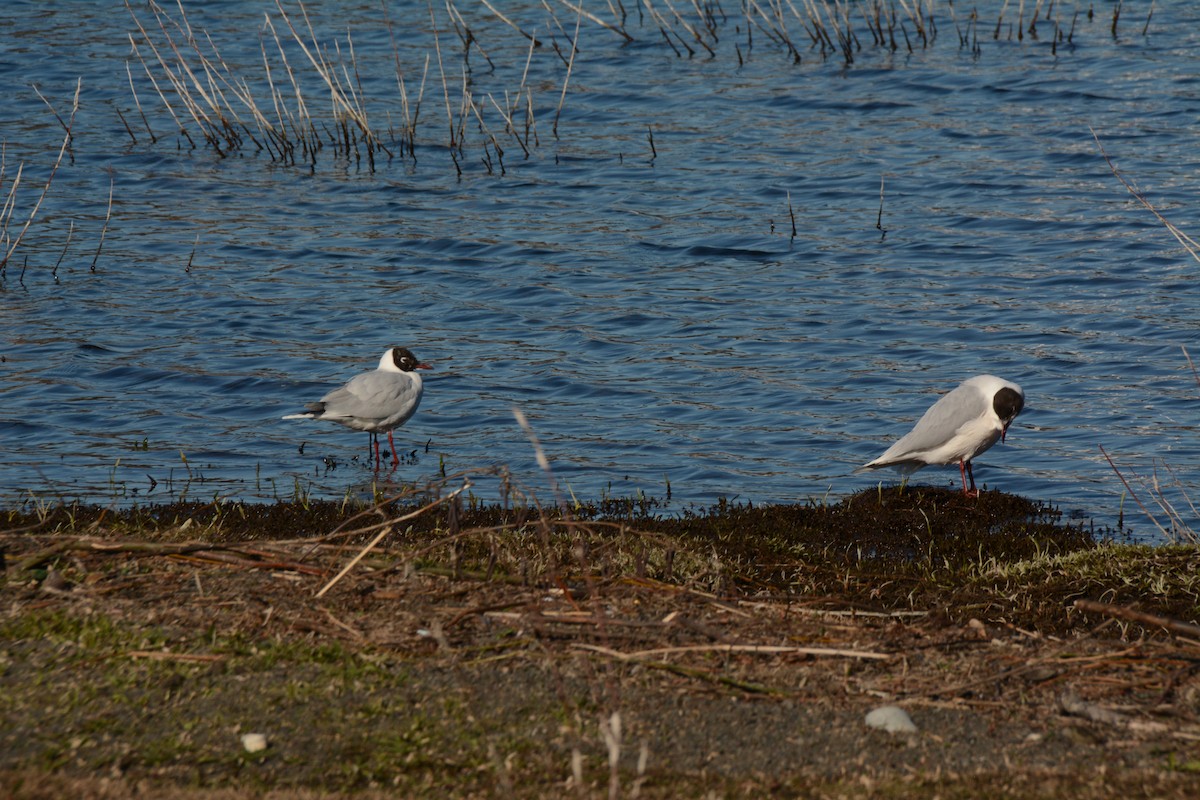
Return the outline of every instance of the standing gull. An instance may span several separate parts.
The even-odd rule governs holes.
[[[859,470],[894,467],[906,475],[928,465],[945,465],[958,462],[965,495],[978,496],[971,465],[972,460],[993,446],[998,440],[1003,441],[1009,426],[1024,407],[1024,393],[1018,385],[991,375],[981,375],[966,380],[931,406],[912,429],[879,457],[862,466]]]
[[[407,421],[417,411],[423,392],[422,378],[415,370],[432,368],[418,360],[410,350],[402,347],[391,347],[384,353],[376,370],[357,375],[343,386],[328,393],[320,401],[306,404],[304,413],[287,415],[282,419],[304,419],[329,420],[355,430],[367,431],[373,444],[377,468],[380,462],[378,433],[387,432],[393,460],[393,468],[400,463],[394,443],[392,431]]]

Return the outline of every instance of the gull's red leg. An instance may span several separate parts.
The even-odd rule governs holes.
[[[964,461],[960,460],[960,469],[963,479],[963,491],[965,496],[975,497],[979,497],[979,492],[974,482],[972,465],[970,461]],[[969,492],[967,488],[967,480],[969,478],[970,486]]]
[[[392,454],[393,471],[399,464],[399,460],[393,438],[393,433],[390,429],[388,432],[388,439]]]

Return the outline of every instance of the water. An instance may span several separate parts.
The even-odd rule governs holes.
[[[905,431],[935,397],[968,376],[989,371],[1022,384],[1029,404],[1008,438],[976,462],[976,479],[1112,526],[1122,506],[1138,537],[1158,539],[1099,450],[1102,444],[1141,493],[1155,468],[1187,524],[1198,524],[1184,497],[1198,482],[1196,383],[1181,348],[1197,346],[1197,263],[1112,175],[1090,131],[1162,214],[1185,231],[1196,234],[1199,11],[1182,2],[1155,8],[1149,27],[1126,11],[1113,38],[1108,6],[1090,21],[1085,6],[1053,53],[1045,20],[1037,38],[991,37],[1000,5],[981,8],[976,47],[962,45],[945,8],[935,2],[939,33],[929,48],[875,48],[864,26],[853,65],[810,49],[798,23],[790,25],[801,61],[730,7],[711,56],[678,57],[649,21],[628,20],[632,44],[585,19],[564,97],[574,13],[558,7],[560,32],[540,4],[513,4],[509,18],[544,41],[530,58],[528,40],[481,8],[459,8],[495,67],[472,48],[468,84],[480,115],[462,122],[463,48],[442,8],[436,14],[446,91],[426,5],[399,4],[388,27],[377,4],[308,3],[313,29],[331,61],[349,62],[349,32],[370,119],[395,157],[356,158],[328,144],[314,159],[284,164],[250,144],[220,156],[189,122],[194,148],[177,133],[128,41],[132,33],[157,80],[166,82],[129,13],[78,3],[8,5],[0,15],[0,74],[10,88],[0,106],[8,189],[18,163],[25,166],[9,236],[20,230],[58,153],[64,132],[33,86],[66,118],[78,78],[83,82],[72,147],[0,284],[0,495],[7,503],[64,498],[116,504],[188,497],[263,499],[364,493],[376,477],[363,461],[368,437],[332,425],[279,420],[403,344],[433,365],[421,410],[395,437],[412,459],[383,481],[415,481],[502,464],[542,498],[552,491],[511,408],[527,413],[563,490],[581,499],[646,492],[680,506],[733,498],[767,503],[839,498],[892,475],[850,473]],[[211,37],[228,68],[268,107],[262,47],[285,89],[271,18],[314,118],[331,127],[330,100],[272,3],[186,3],[188,23]],[[414,156],[403,145],[396,58],[413,105],[428,56]],[[496,110],[522,94],[534,109],[526,157]],[[136,16],[160,48],[165,40],[147,6],[136,4]],[[916,479],[948,486],[958,470],[929,468]],[[150,140],[135,108],[127,65],[157,142]],[[465,136],[455,166],[448,116]],[[94,269],[111,184],[113,210]],[[500,495],[487,479],[475,489],[485,501]],[[1064,32],[1075,9],[1059,7]]]

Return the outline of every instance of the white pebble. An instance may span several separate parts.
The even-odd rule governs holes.
[[[865,722],[870,727],[884,730],[890,733],[913,733],[918,730],[911,718],[902,708],[894,705],[889,705],[874,709],[866,715]]]
[[[266,749],[268,745],[265,735],[257,733],[246,733],[241,738],[242,744],[245,750],[250,753],[256,753]]]

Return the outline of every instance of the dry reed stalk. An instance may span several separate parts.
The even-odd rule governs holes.
[[[54,178],[70,145],[74,120],[80,105],[79,101],[82,85],[82,79],[78,78],[72,104],[72,108],[65,127],[66,131],[58,155],[42,188],[40,195],[25,220],[20,230],[14,238],[10,236],[9,229],[16,207],[16,197],[20,182],[24,164],[20,165],[0,211],[0,247],[4,251],[0,261],[0,271],[5,270],[9,261],[17,249],[36,216],[49,191]],[[0,184],[4,169],[4,156],[0,156]]]
[[[195,240],[187,262],[185,268],[185,273],[190,273],[193,266],[194,258],[200,238],[200,234],[198,233]]]
[[[550,18],[548,26],[551,30],[550,38],[551,46],[565,67],[569,62],[569,56],[564,54],[559,46],[554,30],[558,30],[558,35],[569,41],[572,39],[571,35],[564,29],[555,11],[549,4],[547,0],[540,0],[542,6],[549,15]]]
[[[696,42],[708,52],[710,56],[715,56],[715,51],[704,39],[697,29],[686,20],[679,13],[672,4],[670,0],[663,0],[675,18],[688,32]]]
[[[494,72],[496,67],[494,63],[458,10],[450,0],[446,0],[446,8],[457,33],[464,45],[464,59],[468,58],[472,44],[488,64],[490,69]]]
[[[458,147],[458,143],[455,137],[454,117],[450,101],[448,85],[441,52],[439,32],[436,19],[431,5],[429,11],[434,37],[435,51],[442,84],[450,138],[448,145],[453,157],[454,152]],[[457,168],[457,159],[454,160]]]
[[[774,8],[775,16],[774,26],[779,40],[791,55],[795,63],[800,63],[801,55],[793,40],[792,33],[788,28],[782,2],[777,2]],[[788,9],[793,17],[800,22],[812,38],[814,32],[808,31],[803,18],[792,0],[786,0]],[[824,53],[824,39],[817,37],[822,46],[822,56]]]
[[[68,235],[62,251],[51,273],[54,279],[56,284],[59,283],[58,270],[69,248],[70,243],[73,237],[74,225],[74,220],[70,220],[69,223]]]
[[[993,32],[993,40],[998,40],[1000,37],[1000,32],[1003,25],[1003,21],[1004,15],[1008,7],[1009,0],[1005,0],[1005,1],[1001,8],[997,19],[996,26]]]
[[[221,68],[220,72],[211,60],[201,56],[211,95],[218,100],[219,116],[227,149],[240,149],[243,145],[243,136],[248,137],[260,151],[268,148],[254,134],[251,126],[244,121],[233,104],[226,98],[226,90],[240,101],[258,129],[260,135],[265,139],[270,126],[265,116],[259,109],[246,82],[233,77],[230,69],[217,52],[210,38],[209,45],[212,49]]]
[[[882,213],[884,205],[884,177],[881,175],[880,192],[880,203],[877,218],[876,227],[885,237],[887,231],[882,226]]]
[[[675,51],[678,57],[682,57],[682,55],[671,40],[672,35],[687,52],[689,57],[695,56],[695,52],[683,37],[678,34],[664,16],[655,8],[650,0],[643,0],[644,7],[658,27],[663,38]]]
[[[228,659],[228,655],[177,653],[163,651],[155,651],[133,650],[124,654],[130,659],[145,659],[157,661],[165,661],[195,664],[209,664],[220,663]]]
[[[424,66],[420,85],[418,91],[416,102],[409,127],[410,135],[410,153],[415,142],[415,136],[416,128],[419,118],[421,104],[429,70],[430,62],[430,56],[426,54]],[[408,114],[408,107],[407,96],[404,99],[404,106],[406,117]]]
[[[108,226],[111,218],[115,183],[115,178],[110,175],[110,190],[108,199],[106,215],[104,221],[99,239],[98,245],[90,266],[90,272],[95,272],[97,263],[101,253],[106,236]]]
[[[532,96],[531,90],[527,90],[527,95],[525,125],[525,133],[524,142],[528,147],[530,135],[532,134],[535,146],[541,145],[537,134],[536,121],[534,114]]]
[[[458,108],[457,129],[453,135],[458,144],[456,155],[465,158],[465,144],[467,123],[471,116],[475,105],[473,94],[470,89],[470,81],[466,65],[463,64],[460,86],[461,90]]]
[[[572,47],[570,57],[567,64],[567,71],[563,83],[558,104],[555,115],[552,131],[557,140],[558,134],[558,123],[570,79],[577,50],[577,45],[579,32],[582,16],[577,16],[575,30],[575,34],[572,40]]]
[[[935,33],[932,27],[932,0],[927,14],[922,13],[920,0],[912,0],[911,9],[908,0],[896,0],[908,16],[921,39],[923,47],[928,47]]]
[[[692,6],[714,43],[719,42],[719,38],[718,25],[714,9],[706,4],[702,9],[698,0],[691,0]]]
[[[627,43],[635,40],[625,29],[623,24],[619,25],[610,24],[583,8],[582,4],[578,5],[573,4],[567,0],[559,0],[560,3],[579,16],[583,16],[587,18],[592,22],[622,37]],[[616,12],[610,2],[609,7],[610,11],[616,16]]]
[[[526,31],[499,11],[487,0],[481,0],[482,4],[500,20],[514,29],[515,31],[529,39],[537,46],[541,47],[541,42],[537,40],[535,36]]]
[[[894,658],[893,654],[847,649],[795,646],[785,646],[742,644],[689,645],[654,649],[625,653],[594,645],[577,642],[574,647],[600,653],[625,661],[637,661],[656,656],[701,652],[724,654],[738,653],[772,655],[790,654],[886,661]]]
[[[236,83],[229,80],[224,76],[231,72],[218,52],[210,38],[206,34],[205,38],[224,74],[218,71],[212,60],[208,58],[193,44],[193,49],[201,61],[208,89],[207,96],[213,97],[214,113],[219,121],[229,150],[242,147],[242,133],[249,135],[261,150],[262,146],[249,132],[249,128],[242,119],[235,108],[227,99],[222,84],[242,99]],[[247,90],[243,102],[252,114],[261,116],[250,94]]]
[[[131,138],[133,144],[137,144],[137,138],[127,120],[119,107],[114,104],[113,108]]]
[[[132,49],[142,65],[143,69],[164,106],[174,121],[179,132],[186,138],[193,149],[197,146],[186,129],[166,95],[151,71],[149,65],[142,55],[136,41],[131,34],[129,38]],[[152,44],[151,50],[154,51]]]
[[[1132,196],[1156,217],[1188,252],[1194,259],[1200,262],[1200,245],[1189,236],[1168,220],[1146,199],[1145,195],[1127,181],[1120,173],[1107,153],[1094,130],[1089,127],[1100,151],[1111,171]]]
[[[511,99],[507,90],[505,92],[505,103],[503,109],[489,92],[488,98],[506,122],[506,130],[514,139],[522,149],[526,158],[530,157],[530,151],[528,147],[528,121],[526,127],[526,135],[523,141],[519,134],[513,118],[521,99],[527,90],[526,83],[535,45],[531,42],[520,84],[515,93],[516,100]]]
[[[269,95],[277,122],[273,124],[267,121],[264,115],[260,115],[256,119],[272,160],[295,164],[295,147],[286,137],[287,126],[292,119],[291,113],[283,102],[281,93],[275,83],[274,74],[267,56],[265,39],[260,37],[260,51]]]
[[[9,221],[15,208],[16,191],[20,183],[24,164],[18,165],[17,173],[13,180],[5,199],[4,205],[0,209],[0,246],[7,246],[8,238],[7,230]],[[7,142],[0,142],[0,187],[2,187],[7,170]]]
[[[477,104],[472,101],[470,109],[476,118],[480,131],[491,143],[492,148],[495,152],[501,175],[507,174],[503,162],[503,149],[484,121],[482,113]],[[493,167],[488,149],[487,141],[485,141],[483,162],[489,174],[493,174]],[[497,107],[503,119],[503,112]]]
[[[52,104],[42,94],[36,85],[31,85],[31,87],[37,96],[38,96],[51,112],[68,137],[68,151],[70,151],[73,138],[70,127],[62,118]]]
[[[347,41],[350,52],[350,64],[348,68],[345,62],[341,60],[341,52],[340,47],[335,41],[335,48],[341,68],[344,81],[349,88],[348,95],[352,100],[360,118],[365,122],[368,118],[365,100],[365,91],[362,85],[357,59],[352,39],[348,32]],[[365,141],[369,167],[373,170],[375,166],[374,153],[377,148],[391,157],[391,153],[381,141],[367,137]],[[359,137],[355,135],[352,140],[354,145],[357,160]],[[353,69],[353,80],[349,69]]]
[[[429,55],[426,55],[424,68],[415,106],[410,108],[407,86],[403,73],[399,52],[386,2],[381,2],[384,13],[385,24],[387,28],[391,45],[396,76],[401,102],[401,109],[404,119],[404,137],[401,141],[401,154],[406,139],[410,156],[416,161],[415,142],[416,128],[420,110],[420,106],[429,67]]]
[[[513,138],[522,149],[526,158],[530,157],[530,152],[528,148],[517,133],[511,114],[506,112],[495,100],[493,96],[489,93],[488,98],[501,116],[505,123],[505,129]],[[506,107],[508,104],[508,98],[506,92]],[[495,144],[494,136],[493,138],[493,144]],[[480,124],[483,124],[481,117]]]
[[[786,48],[788,53],[792,54],[793,59],[799,62],[800,52],[792,41],[792,32],[787,29],[787,18],[784,13],[784,4],[779,0],[767,0],[767,4],[770,9],[770,15],[756,1],[754,6],[764,23],[768,23],[768,28],[760,28]],[[792,12],[792,16],[800,19],[799,14],[791,0],[787,0],[787,10]]]
[[[1164,461],[1164,467],[1170,475],[1175,486],[1180,492],[1183,498],[1187,504],[1194,518],[1200,518],[1200,512],[1192,501],[1190,495],[1177,475],[1172,467]],[[1200,535],[1188,526],[1186,530],[1188,537],[1193,542],[1200,543]],[[1177,514],[1177,519],[1181,519]]]
[[[513,416],[528,438],[534,450],[537,463],[546,475],[564,520],[570,521],[572,517],[569,507],[561,493],[549,461],[536,434],[523,411],[514,406],[512,410]]]
[[[830,36],[828,28],[832,26],[836,29],[836,17],[825,3],[819,9],[814,0],[804,0],[805,14],[801,14],[793,3],[789,0],[788,5],[792,14],[801,24],[810,39],[810,44],[818,47],[822,58],[826,58],[830,52],[835,52],[838,48]],[[778,38],[794,54],[794,58],[799,58],[799,52],[785,27],[780,27]]]
[[[518,102],[522,95],[526,93],[529,70],[531,65],[534,52],[534,43],[531,41],[521,79],[520,83],[515,93]],[[515,110],[515,103],[512,109],[510,108],[509,115],[511,118],[513,110]]]

